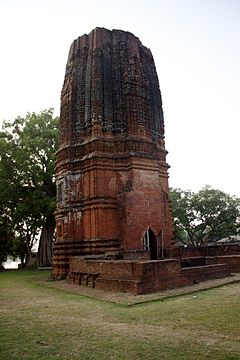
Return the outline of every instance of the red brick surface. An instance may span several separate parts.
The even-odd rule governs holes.
[[[209,264],[227,264],[229,269],[232,273],[236,273],[240,272],[240,254],[236,254],[234,255],[230,255],[211,257],[207,257],[206,259],[206,263]]]
[[[74,283],[87,286],[106,289],[111,291],[130,292],[136,294],[150,293],[167,288],[172,288],[184,285],[190,284],[189,279],[184,279],[181,273],[180,262],[176,259],[145,261],[133,261],[121,260],[117,261],[101,260],[87,260],[83,258],[79,258],[75,257],[70,260],[70,264],[69,279]]]
[[[70,261],[69,280],[78,285],[87,286],[106,289],[111,291],[128,292],[135,294],[144,294],[158,291],[164,289],[190,285],[212,279],[224,277],[230,275],[230,266],[226,263],[219,263],[215,264],[182,268],[178,259],[157,260],[149,261],[115,260],[116,261],[106,260],[98,260],[94,259],[90,260],[80,257],[73,257]],[[240,263],[238,258],[238,267]],[[235,271],[238,268],[234,267]]]
[[[144,235],[150,227],[152,232],[159,257],[161,252],[160,247],[171,248],[172,226],[171,212],[169,206],[168,169],[164,139],[164,124],[161,97],[155,66],[150,50],[143,46],[137,37],[130,33],[117,30],[110,31],[102,28],[97,28],[89,34],[76,39],[70,49],[61,99],[60,132],[56,169],[57,173],[57,209],[56,213],[57,235],[53,256],[53,271],[55,276],[65,276],[68,272],[70,258],[75,255],[103,254],[113,252],[132,254],[131,257],[143,255],[143,259],[149,258],[144,251]]]
[[[184,277],[185,278],[187,278],[190,282],[195,283],[206,281],[210,279],[221,278],[227,276],[229,276],[231,272],[227,264],[221,264],[208,265],[202,266],[198,266],[194,267],[184,268],[181,270]]]
[[[72,257],[70,261],[70,266],[68,279],[72,282],[79,285],[105,289],[110,291],[129,292],[137,295],[155,292],[160,290],[195,284],[201,282],[211,279],[220,278],[230,275],[231,271],[240,272],[240,256],[225,256],[223,257],[206,259],[207,265],[189,267],[181,268],[180,260],[176,259],[157,260],[147,261],[119,260],[106,260],[88,259],[81,257]],[[216,263],[209,264],[211,261]]]
[[[196,257],[203,256],[221,256],[235,254],[240,253],[240,245],[238,244],[230,244],[226,245],[216,245],[200,247],[173,247],[170,249],[166,249],[165,252],[165,257],[182,258]]]

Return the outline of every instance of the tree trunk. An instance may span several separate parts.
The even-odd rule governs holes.
[[[20,258],[21,262],[21,269],[24,269],[26,264],[25,261],[25,254],[21,254]]]
[[[37,257],[37,266],[40,266],[47,267],[52,265],[52,246],[55,228],[55,219],[54,214],[52,214],[47,217],[45,224],[43,226],[41,233],[38,250]]]

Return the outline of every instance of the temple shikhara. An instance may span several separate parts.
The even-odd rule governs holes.
[[[88,35],[84,35],[75,40],[70,48],[61,98],[60,132],[56,166],[57,188],[57,208],[56,212],[57,238],[54,246],[53,271],[55,278],[66,276],[77,284],[120,291],[130,291],[137,294],[155,291],[165,287],[170,287],[188,284],[190,280],[183,274],[179,259],[171,257],[174,252],[172,238],[172,222],[169,198],[167,153],[164,141],[164,122],[161,96],[158,79],[151,51],[141,43],[139,39],[129,32],[96,28]]]

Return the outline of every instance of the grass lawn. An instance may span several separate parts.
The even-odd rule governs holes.
[[[199,360],[207,359],[212,360],[240,360],[240,284],[233,284],[189,295],[132,306],[113,304],[64,291],[48,287],[44,282],[49,276],[48,272],[10,271],[0,273],[0,360],[65,359],[71,360],[78,359],[141,359],[186,360],[190,359]]]

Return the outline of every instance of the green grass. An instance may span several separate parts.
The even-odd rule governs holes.
[[[148,359],[179,360],[198,359],[240,360],[240,288],[239,284],[230,285],[189,295],[132,306],[112,304],[48,287],[43,281],[48,279],[49,273],[24,271],[11,271],[0,273],[0,359],[6,360],[59,359],[73,360],[78,359]]]

